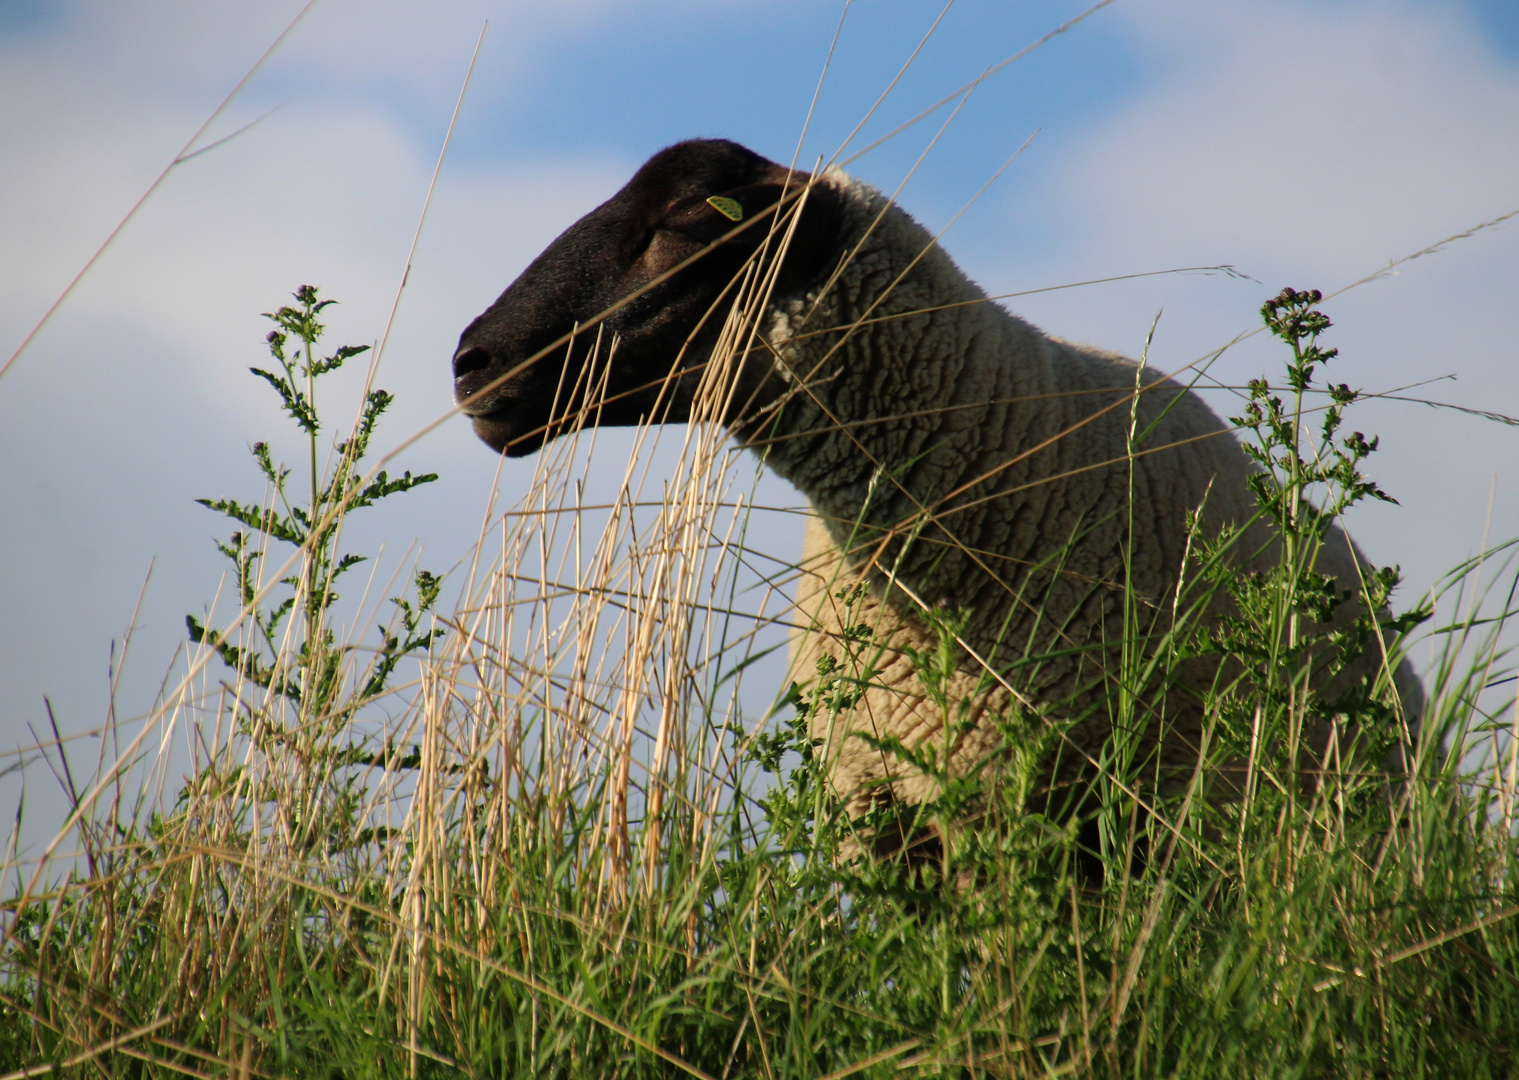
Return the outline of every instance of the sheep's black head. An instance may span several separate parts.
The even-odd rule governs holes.
[[[485,443],[512,456],[527,454],[573,425],[588,399],[588,385],[600,383],[588,424],[625,425],[647,419],[680,422],[689,418],[691,399],[734,292],[729,286],[760,247],[772,251],[811,176],[792,172],[730,141],[697,140],[676,144],[654,155],[619,193],[564,231],[464,333],[453,361],[455,396]],[[777,297],[800,292],[832,270],[837,258],[838,214],[831,189],[815,185],[807,194],[775,288]],[[605,363],[614,333],[618,342],[608,371],[585,372],[599,332],[603,343],[597,364]]]

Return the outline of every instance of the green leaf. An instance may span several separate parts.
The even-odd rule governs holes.
[[[308,435],[317,434],[320,425],[315,410],[302,391],[294,385],[290,379],[261,368],[248,369],[254,374],[262,378],[272,386],[281,397],[283,408]]]
[[[391,480],[383,469],[375,476],[374,480],[357,495],[349,504],[350,510],[371,505],[378,500],[423,484],[435,481],[439,477],[434,473],[423,474],[415,477],[408,471],[401,477]]]
[[[232,518],[258,531],[279,539],[298,545],[304,542],[306,534],[289,519],[275,513],[272,508],[264,508],[241,504],[234,500],[211,500],[202,498],[194,500],[199,504]]]

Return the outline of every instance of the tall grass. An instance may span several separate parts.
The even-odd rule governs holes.
[[[1044,809],[1037,762],[1059,736],[1060,717],[1016,712],[999,719],[1008,752],[966,777],[901,744],[884,748],[939,776],[939,797],[901,827],[940,838],[933,859],[858,857],[862,826],[841,814],[814,724],[846,723],[874,664],[868,627],[770,709],[782,686],[749,684],[786,625],[808,618],[785,601],[796,572],[753,539],[752,473],[715,423],[640,429],[614,501],[592,506],[582,496],[594,429],[548,445],[521,500],[486,519],[479,543],[446,583],[419,571],[409,589],[339,626],[333,585],[358,563],[339,549],[345,514],[427,478],[360,480],[359,464],[384,405],[372,395],[330,455],[317,436],[316,379],[352,349],[319,360],[316,291],[280,310],[269,382],[307,438],[301,498],[260,443],[266,504],[208,501],[244,527],[223,549],[236,570],[233,609],[189,624],[201,652],[120,757],[86,778],[65,769],[82,858],[16,877],[0,964],[0,1076],[886,1076],[902,1072],[972,1076],[1510,1076],[1519,1066],[1519,890],[1515,883],[1516,724],[1492,704],[1513,671],[1502,644],[1517,582],[1510,545],[1456,569],[1428,609],[1376,626],[1393,577],[1369,572],[1360,597],[1328,597],[1311,561],[1329,520],[1376,489],[1359,471],[1373,444],[1338,433],[1354,394],[1316,387],[1311,297],[1266,312],[1290,347],[1287,398],[1262,379],[1241,422],[1267,466],[1257,494],[1284,537],[1278,571],[1233,575],[1201,536],[1189,571],[1203,596],[1227,590],[1237,618],[1180,618],[1159,644],[1146,636],[1136,607],[1109,708],[1122,719],[1191,656],[1213,654],[1230,677],[1209,700],[1215,759],[1246,762],[1237,798],[1201,798],[1201,780],[1168,800],[1146,789],[1138,755],[1105,757],[1098,844]],[[1434,654],[1421,750],[1401,775],[1370,769],[1407,733],[1386,685],[1407,631],[1423,620]],[[721,414],[724,365],[742,350],[765,291],[760,278],[742,280],[697,416]],[[1298,783],[1306,729],[1327,713],[1367,744],[1313,784]],[[947,715],[957,714],[953,617],[939,614],[944,648],[919,658],[918,672]],[[593,401],[615,345],[586,332],[585,387],[562,387],[563,401]],[[1359,632],[1313,633],[1324,603],[1362,604]],[[1331,703],[1303,673],[1333,664],[1362,673]],[[647,442],[677,440],[674,465],[653,476]],[[389,619],[374,645],[362,636],[384,607]]]

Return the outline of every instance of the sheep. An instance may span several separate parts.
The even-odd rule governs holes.
[[[873,188],[835,169],[808,176],[724,140],[692,140],[660,150],[615,196],[567,229],[463,333],[453,360],[456,399],[484,443],[510,456],[528,454],[581,420],[603,425],[688,421],[715,377],[723,404],[707,412],[807,497],[815,513],[807,527],[792,652],[795,672],[823,671],[853,627],[868,626],[881,653],[868,687],[842,723],[814,713],[835,790],[853,817],[889,803],[918,804],[935,796],[937,781],[891,748],[931,749],[957,774],[983,763],[1004,738],[992,718],[1020,708],[1062,718],[1065,734],[1040,768],[1044,790],[1078,792],[1089,785],[1114,731],[1106,699],[1124,626],[1124,576],[1160,632],[1191,542],[1240,528],[1238,570],[1262,569],[1277,557],[1272,531],[1258,519],[1247,481],[1255,468],[1229,430],[1196,393],[1123,357],[1051,337],[987,299],[918,223]],[[1182,672],[1191,692],[1173,691],[1137,735],[1157,794],[1176,793],[1194,776],[1205,720],[1200,694],[1217,667],[1193,660]],[[919,674],[920,657],[937,653],[948,623],[956,652],[947,695],[972,711],[953,737]],[[713,363],[746,265],[770,267],[741,285],[759,298],[751,343]],[[618,341],[596,401],[584,389],[588,350],[575,339],[597,324]],[[1360,554],[1337,527],[1328,537],[1317,566],[1346,587],[1357,583]],[[1417,723],[1423,692],[1407,663],[1398,664],[1393,678],[1410,724]],[[1130,428],[1149,432],[1140,455],[1129,457]],[[1310,746],[1325,752],[1329,730],[1308,732]]]

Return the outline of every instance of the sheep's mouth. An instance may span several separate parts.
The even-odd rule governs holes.
[[[503,398],[499,389],[490,393],[472,394],[456,388],[456,399],[462,412],[469,417],[476,434],[493,449],[512,457],[524,456],[536,450],[552,437],[559,425],[552,419],[553,393],[541,394],[520,398]]]
[[[527,456],[537,450],[556,433],[557,425],[547,421],[547,410],[529,410],[516,407],[471,415],[472,426],[478,437],[493,448],[509,457]]]

